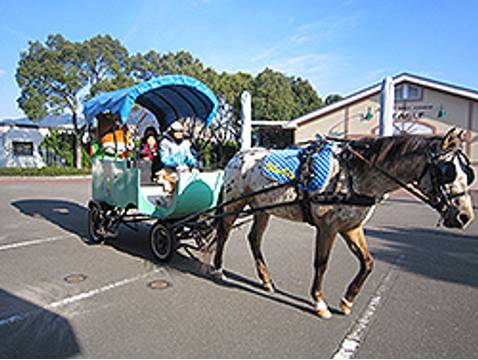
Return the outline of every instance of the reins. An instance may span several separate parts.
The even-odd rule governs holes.
[[[370,167],[376,170],[381,174],[401,187],[427,204],[431,206],[431,207],[440,211],[437,206],[436,202],[434,202],[427,196],[422,193],[413,186],[402,181],[395,176],[392,175],[366,158],[350,146],[348,146],[348,151],[357,158],[366,164]]]
[[[467,158],[460,150],[447,150],[438,154],[433,154],[430,160],[429,156],[427,163],[415,183],[408,184],[383,169],[366,158],[348,144],[347,148],[350,153],[358,159],[377,171],[388,179],[395,183],[420,200],[439,212],[443,217],[443,215],[451,205],[450,201],[458,197],[465,195],[465,191],[459,193],[449,194],[444,190],[443,184],[439,182],[433,174],[430,175],[434,193],[431,194],[423,193],[418,187],[426,173],[429,171],[431,166],[437,166],[435,163],[439,157],[445,155],[450,152],[454,152],[454,156],[458,156],[460,162],[466,162]]]
[[[345,143],[347,151],[360,161],[377,171],[382,175],[434,209],[443,214],[449,204],[446,203],[455,197],[463,195],[462,193],[458,194],[440,194],[444,198],[435,200],[433,194],[426,194],[419,190],[415,184],[408,184],[398,178],[366,158],[352,147],[349,140],[326,137],[309,142],[310,145],[305,149],[301,155],[301,162],[299,174],[296,178],[287,182],[266,187],[259,190],[243,194],[242,195],[220,203],[213,207],[204,211],[192,214],[175,222],[173,226],[182,225],[199,217],[205,215],[210,220],[219,220],[225,217],[232,216],[246,216],[251,215],[257,212],[271,210],[277,208],[297,205],[301,206],[303,212],[304,220],[312,224],[312,217],[310,213],[310,204],[331,205],[342,205],[367,207],[376,205],[381,199],[379,197],[360,194],[355,193],[351,187],[349,193],[325,192],[310,195],[307,189],[298,190],[300,186],[307,185],[310,179],[304,179],[301,175],[302,171],[306,171],[308,176],[314,176],[310,173],[310,162],[313,154],[321,150],[325,142],[330,141]],[[259,207],[253,207],[236,211],[223,211],[224,207],[242,201],[249,199],[258,195],[269,193],[282,188],[295,188],[297,196],[295,200],[269,204]],[[431,164],[430,161],[423,171],[418,181],[419,183]]]

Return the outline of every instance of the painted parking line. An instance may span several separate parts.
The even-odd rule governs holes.
[[[128,278],[127,278],[110,283],[98,288],[74,295],[62,299],[45,305],[40,309],[23,313],[17,313],[0,319],[0,327],[3,326],[12,324],[26,319],[30,317],[41,313],[48,310],[53,310],[73,304],[93,297],[111,290],[146,278],[154,274],[165,271],[163,268],[158,268],[151,271]]]
[[[63,235],[51,237],[43,238],[18,242],[4,245],[0,245],[0,251],[10,250],[18,248],[24,247],[46,243],[65,239],[71,237],[76,236],[71,234],[69,235]]]
[[[383,303],[386,294],[391,288],[398,272],[398,267],[405,257],[402,253],[394,262],[390,267],[387,273],[381,282],[378,288],[365,309],[350,331],[346,335],[337,350],[332,357],[334,359],[349,359],[354,358],[365,336],[375,314],[380,305]]]

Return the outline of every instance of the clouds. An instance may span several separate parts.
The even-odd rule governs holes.
[[[6,71],[4,69],[0,68],[0,77],[4,75],[5,75]]]
[[[1,27],[2,30],[12,35],[19,40],[20,40],[23,42],[28,42],[30,38],[27,34],[23,33],[23,32],[4,24]]]
[[[350,15],[338,17],[332,16],[322,18],[315,21],[295,24],[295,20],[288,22],[291,26],[288,34],[250,58],[251,67],[261,70],[265,67],[269,67],[287,74],[304,77],[311,81],[317,89],[328,88],[336,74],[342,72],[347,63],[346,58],[339,49],[337,45],[345,36],[357,26],[359,20],[358,16]]]

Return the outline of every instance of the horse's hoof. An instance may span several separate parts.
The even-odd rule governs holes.
[[[221,281],[225,281],[226,279],[226,278],[224,274],[222,269],[214,269],[210,271],[210,275],[214,277],[217,280]]]
[[[322,301],[317,302],[316,307],[316,312],[319,317],[323,319],[328,319],[332,317],[332,314],[329,309],[325,301],[321,300]]]
[[[324,309],[322,310],[316,310],[317,315],[322,319],[330,319],[332,316],[332,314],[330,310],[328,309]]]
[[[346,316],[351,314],[353,305],[352,303],[344,299],[342,299],[340,305],[340,310],[343,315],[347,315]]]
[[[272,282],[267,282],[269,283],[264,283],[263,285],[265,290],[271,293],[275,292],[275,288]]]

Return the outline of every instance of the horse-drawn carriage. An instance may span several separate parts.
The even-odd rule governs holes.
[[[150,168],[128,152],[128,146],[119,146],[118,141],[129,142],[124,126],[134,105],[138,104],[147,109],[155,116],[162,131],[179,118],[189,117],[203,122],[205,128],[210,124],[217,110],[217,98],[202,82],[183,76],[164,76],[129,88],[99,95],[85,104],[85,113],[90,127],[97,118],[97,134],[99,138],[109,134],[108,141],[113,144],[113,152],[95,151],[93,163],[93,198],[89,205],[89,226],[90,242],[100,242],[107,236],[115,235],[119,224],[130,226],[132,221],[155,220],[150,233],[151,248],[158,259],[164,261],[169,259],[178,245],[200,249],[217,239],[212,272],[221,276],[225,243],[237,217],[253,214],[253,223],[248,238],[256,264],[257,271],[266,289],[271,291],[274,287],[261,251],[261,241],[271,215],[308,223],[316,227],[315,273],[312,292],[318,315],[325,318],[332,316],[322,296],[322,280],[334,239],[339,232],[360,262],[360,271],[349,286],[340,306],[345,315],[350,313],[355,299],[372,268],[373,261],[368,249],[363,228],[373,209],[389,192],[402,188],[433,208],[439,213],[445,227],[465,229],[473,220],[474,215],[469,189],[475,178],[474,171],[467,156],[462,150],[462,132],[452,129],[444,136],[402,135],[380,138],[366,138],[359,140],[330,139],[320,138],[301,148],[278,151],[267,149],[251,149],[235,155],[223,171],[195,171],[180,172],[173,196],[167,202],[157,186],[148,182]],[[195,244],[184,243],[184,239],[193,239]],[[110,125],[102,128],[102,122]]]
[[[151,180],[151,163],[140,158],[137,147],[126,144],[131,141],[129,127],[138,128],[138,119],[131,119],[130,112],[139,105],[156,118],[160,132],[164,132],[168,126],[179,119],[187,119],[208,128],[216,114],[218,106],[217,98],[209,88],[198,80],[185,76],[172,75],[157,78],[128,88],[101,94],[86,102],[84,106],[84,111],[94,143],[92,154],[92,199],[89,204],[89,240],[94,243],[102,242],[106,237],[116,237],[120,223],[133,228],[132,223],[147,220],[156,220],[150,231],[150,241],[153,252],[159,260],[166,261],[171,257],[181,239],[192,238],[196,241],[195,248],[201,248],[205,234],[213,229],[180,221],[189,216],[206,212],[217,204],[222,184],[222,171],[200,171],[196,169],[178,172],[176,188],[172,194],[165,194],[164,190]],[[105,151],[105,139],[109,139],[111,152]]]

